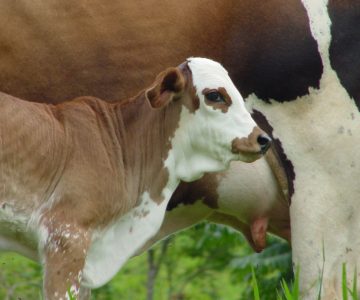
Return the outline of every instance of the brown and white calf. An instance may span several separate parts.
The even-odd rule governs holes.
[[[150,87],[131,99],[110,104],[96,98],[84,97],[55,106],[24,101],[6,94],[1,94],[0,111],[2,115],[0,123],[0,178],[2,185],[0,192],[0,245],[2,249],[16,251],[32,258],[41,260],[44,265],[44,293],[46,299],[66,299],[68,287],[76,296],[80,297],[80,286],[91,288],[100,286],[110,280],[128,258],[159,230],[169,199],[181,180],[192,181],[201,177],[204,173],[225,170],[233,159],[251,162],[259,158],[269,147],[270,139],[258,128],[245,108],[243,100],[223,67],[214,61],[201,58],[191,58],[177,68],[171,68],[161,73]]]

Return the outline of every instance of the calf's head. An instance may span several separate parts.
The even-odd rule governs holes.
[[[181,180],[188,181],[195,180],[205,172],[214,172],[226,169],[231,160],[240,160],[246,162],[251,162],[261,157],[269,147],[271,140],[256,124],[247,110],[240,94],[232,82],[227,72],[219,63],[203,58],[191,58],[176,68],[169,68],[158,76],[154,84],[146,91],[146,95],[152,107],[157,108],[181,107],[179,124],[171,139],[171,151],[167,160],[168,165],[173,167]]]

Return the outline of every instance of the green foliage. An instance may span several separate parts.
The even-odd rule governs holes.
[[[252,276],[251,269],[254,268],[261,294],[261,300],[273,300],[277,298],[277,290],[281,290],[281,282],[282,278],[289,286],[293,279],[293,274],[291,264],[291,253],[289,245],[287,243],[276,238],[272,237],[268,239],[268,247],[259,254],[250,252],[248,255],[243,255],[233,259],[230,264],[232,271],[234,280],[240,279],[247,284],[247,288],[239,299],[251,299],[253,291],[252,292],[251,284]]]
[[[14,253],[0,253],[0,299],[41,299],[40,296],[42,291],[41,268],[38,264],[31,261]]]

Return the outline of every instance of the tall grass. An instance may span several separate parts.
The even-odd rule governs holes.
[[[295,276],[293,284],[289,287],[285,280],[283,279],[282,278],[281,285],[281,291],[277,291],[277,300],[298,300],[300,299],[299,294],[299,268],[297,267]],[[261,300],[259,287],[258,285],[254,269],[252,267],[252,283],[254,298],[254,300]]]
[[[299,274],[300,268],[297,266],[294,281],[290,286],[287,283],[283,278],[281,284],[281,291],[278,291],[277,300],[301,300],[300,296],[299,283]],[[352,287],[348,287],[347,282],[347,277],[346,264],[344,263],[342,267],[342,300],[360,300],[358,293],[357,284],[357,270],[355,269],[353,278]],[[252,286],[253,288],[254,300],[261,300],[260,293],[261,286],[259,289],[254,269],[252,267]],[[321,296],[319,293],[319,300]],[[320,290],[321,292],[321,285]]]

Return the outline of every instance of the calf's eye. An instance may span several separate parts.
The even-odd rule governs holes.
[[[211,91],[213,92],[210,92],[205,95],[206,99],[212,102],[218,102],[216,103],[225,102],[225,100],[222,94],[216,91]]]

